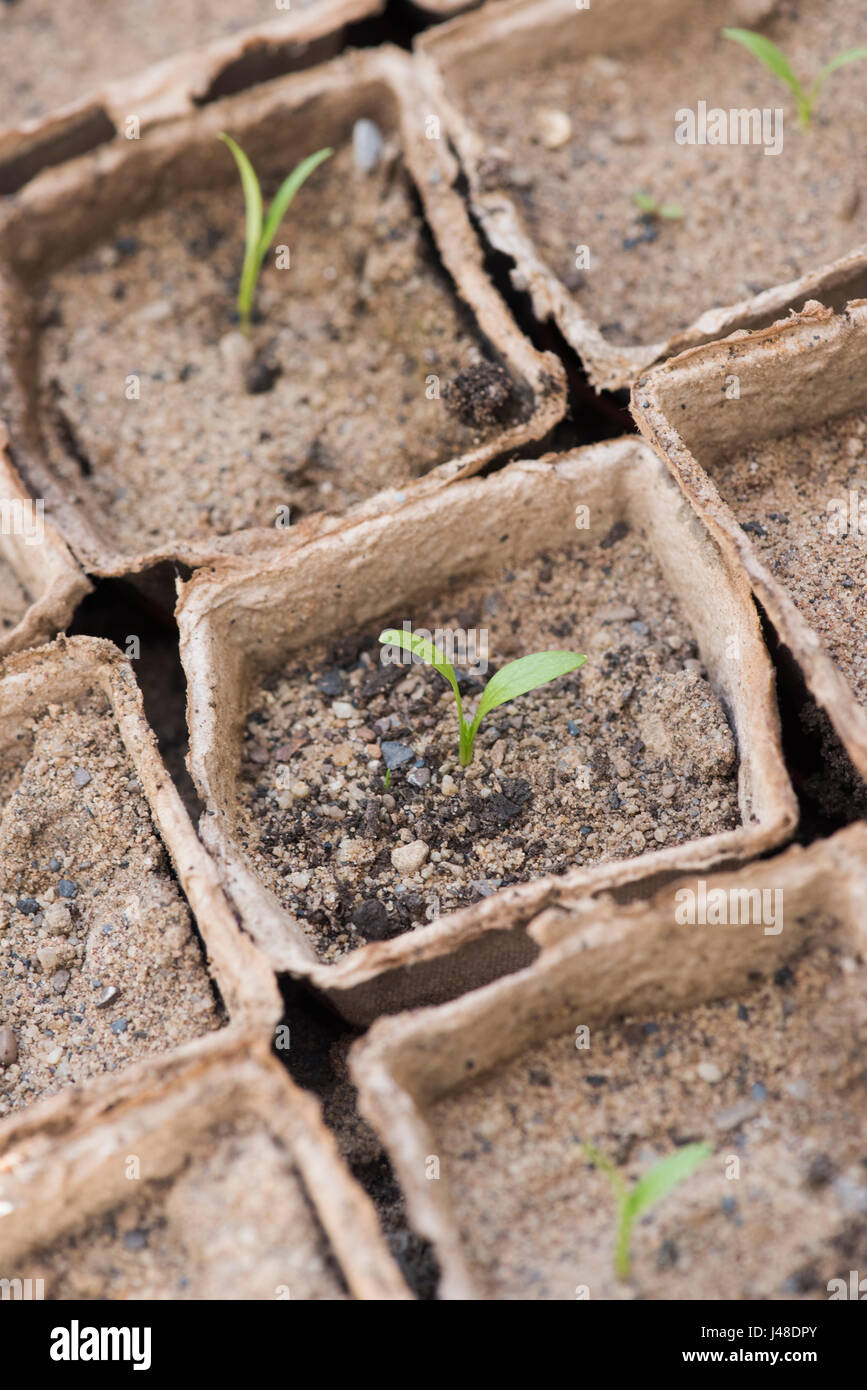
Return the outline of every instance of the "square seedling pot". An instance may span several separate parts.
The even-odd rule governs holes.
[[[0,15],[0,43],[5,59],[0,81],[0,195],[15,193],[38,172],[122,136],[130,138],[157,122],[186,114],[196,107],[275,76],[324,61],[338,51],[346,25],[370,17],[382,8],[381,0],[308,0],[261,23],[261,0],[224,0],[203,10],[185,0],[158,0],[157,5],[116,7],[110,15],[101,1],[58,7],[45,0],[31,0]]]
[[[490,244],[509,259],[514,288],[529,293],[537,318],[554,320],[598,389],[622,388],[654,360],[741,327],[758,327],[813,296],[859,294],[867,271],[867,249],[855,215],[860,193],[851,171],[866,138],[863,73],[855,64],[818,106],[809,132],[799,132],[789,90],[741,47],[721,37],[722,24],[758,28],[783,47],[800,76],[808,77],[835,53],[862,40],[857,7],[821,0],[769,25],[770,2],[751,0],[721,10],[712,0],[610,1],[578,10],[571,0],[512,0],[483,8],[421,35],[416,43],[432,101],[457,149],[468,180],[471,204]],[[701,103],[713,110],[784,111],[782,151],[774,157],[755,144],[704,145],[676,142],[675,132],[685,109],[699,120]],[[682,217],[642,213],[634,199],[639,192],[682,211]]]
[[[441,1000],[528,963],[538,949],[524,931],[529,920],[564,894],[639,896],[660,878],[757,854],[783,842],[796,824],[796,806],[781,757],[773,678],[746,581],[720,554],[652,452],[630,437],[533,462],[519,462],[406,506],[400,514],[361,521],[260,566],[238,560],[200,571],[182,589],[178,618],[187,680],[191,770],[205,809],[199,828],[247,930],[276,968],[310,980],[353,1022],[367,1023],[380,1012]],[[428,807],[439,816],[449,796],[497,796],[478,810],[461,862],[475,865],[476,842],[484,844],[482,897],[390,939],[344,936],[342,957],[298,916],[314,859],[353,893],[352,876],[368,857],[364,839],[393,833],[379,748],[371,750],[358,679],[393,680],[378,661],[380,629],[448,609],[468,584],[486,614],[505,602],[500,651],[506,653],[512,604],[526,603],[543,631],[571,631],[570,640],[590,657],[579,679],[593,682],[582,709],[569,686],[542,732],[530,726],[520,754],[539,816],[550,804],[549,817],[523,874],[506,871],[510,840],[483,833],[489,816],[513,817],[530,789],[500,780],[511,734],[494,749],[494,732],[480,734],[476,767],[457,769],[454,709],[437,705],[460,786],[439,780],[449,759],[433,751],[426,774],[407,779],[402,840],[417,840]],[[281,690],[274,683],[330,642],[359,653],[358,633],[366,634],[373,657],[359,656],[341,703],[328,681]],[[668,822],[663,800],[675,794],[676,781],[656,794],[637,788],[665,767],[686,768],[696,820],[700,803],[712,817],[704,834]],[[427,872],[393,860],[384,870],[396,906],[406,883],[423,895],[441,884],[448,902],[450,863]],[[294,700],[296,688],[322,705],[322,735],[277,730],[269,721]],[[716,760],[684,763],[666,740],[687,719],[703,750],[729,749],[722,793],[715,792]],[[308,806],[335,824],[326,856],[291,830]],[[340,810],[341,769],[355,760],[354,739],[359,747],[351,797],[371,798],[370,824]],[[603,799],[627,816],[656,807],[637,835],[615,814],[591,809]],[[533,854],[542,864],[558,836],[557,872],[532,873]],[[681,636],[664,636],[667,612],[675,613]],[[582,821],[598,814],[596,851]],[[573,711],[596,734],[565,726]],[[443,829],[443,861],[456,858]],[[537,786],[531,763],[550,768]],[[553,600],[544,589],[552,581],[565,587]],[[657,658],[658,642],[680,651]],[[504,597],[517,572],[517,599]],[[536,563],[545,579],[534,592]],[[638,603],[652,627],[624,599]]]
[[[215,874],[161,760],[130,665],[108,641],[79,637],[10,656],[0,666],[0,775],[3,884],[0,899],[0,956],[2,960],[0,1090],[4,1110],[33,1107],[38,1097],[195,1040],[194,1049],[227,1025],[272,1027],[281,1011],[273,976],[254,946],[239,930]]]
[[[0,426],[0,597],[0,656],[49,640],[69,623],[78,604],[90,590],[91,586],[57,531],[44,517],[44,506],[29,496],[9,458],[5,432]]]
[[[705,881],[682,880],[646,905],[581,904],[546,911],[533,927],[548,944],[531,967],[442,1006],[381,1020],[353,1048],[350,1059],[361,1108],[382,1139],[403,1188],[413,1229],[431,1242],[441,1271],[442,1299],[779,1299],[829,1296],[831,1278],[848,1277],[853,1211],[864,1190],[863,1053],[867,1020],[864,911],[865,826],[860,823],[814,844]],[[590,1142],[617,1170],[628,1187],[662,1157],[691,1141],[706,1141],[713,1150],[690,1179],[634,1223],[631,1279],[616,1278],[613,1262],[617,1223],[611,1186],[583,1149]],[[696,897],[703,885],[712,901],[773,903],[772,911],[683,920],[681,890]]]
[[[23,478],[47,505],[88,573],[129,574],[170,558],[193,566],[227,553],[289,547],[348,511],[377,512],[472,473],[494,458],[544,435],[565,411],[565,375],[556,357],[538,353],[523,336],[485,273],[480,245],[455,185],[458,169],[444,139],[429,139],[411,60],[395,49],[356,53],[228,99],[40,175],[0,212],[0,402]],[[263,178],[282,179],[301,158],[328,144],[336,151],[303,187],[278,234],[275,255],[257,290],[262,317],[246,341],[232,320],[243,252],[243,198],[234,161],[217,136],[225,129],[237,137]]]
[[[7,1277],[43,1281],[40,1296],[57,1299],[407,1299],[411,1297],[386,1247],[372,1205],[344,1166],[314,1098],[298,1089],[260,1041],[222,1035],[194,1059],[182,1054],[137,1067],[133,1073],[48,1101],[39,1114],[15,1116],[0,1125],[0,1254]],[[132,1232],[150,1231],[146,1252]]]
[[[755,594],[861,776],[867,778],[867,678],[863,658],[865,571],[859,504],[867,475],[867,301],[854,301],[839,315],[816,303],[771,327],[685,352],[636,383],[631,406],[640,429],[657,450],[722,548],[747,574]],[[836,756],[828,751],[820,781]]]

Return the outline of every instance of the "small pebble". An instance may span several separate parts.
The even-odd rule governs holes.
[[[367,118],[361,118],[354,123],[352,134],[353,157],[356,168],[361,172],[368,172],[374,169],[381,158],[383,147],[383,137],[377,125]]]
[[[63,877],[58,884],[58,892],[62,898],[73,899],[78,895],[78,885],[73,881]]]
[[[642,129],[637,122],[627,119],[622,119],[612,123],[610,130],[611,139],[618,144],[634,144],[642,141],[644,137]]]
[[[338,862],[344,865],[357,866],[364,862],[368,852],[367,846],[363,840],[345,837],[340,842],[337,851]]]
[[[867,1187],[848,1178],[842,1176],[835,1179],[833,1183],[834,1191],[841,1206],[844,1211],[854,1213],[862,1213],[867,1212]]]
[[[80,789],[88,785],[91,780],[91,775],[86,769],[79,767],[74,770],[73,775],[73,779],[75,787]]]
[[[536,129],[538,141],[548,149],[553,150],[561,148],[572,139],[572,122],[567,113],[558,109],[541,109],[536,114]]]
[[[335,697],[341,695],[343,688],[343,679],[339,668],[332,668],[316,681],[317,688],[320,692],[330,697]]]
[[[343,742],[336,745],[332,748],[330,753],[332,764],[336,767],[348,767],[355,761],[356,753],[353,744],[347,742]]]
[[[394,934],[395,925],[390,918],[384,904],[377,899],[369,899],[358,906],[352,914],[351,921],[359,933],[367,940],[372,941],[385,940]]]
[[[244,375],[245,388],[248,394],[254,395],[267,393],[272,389],[281,371],[280,365],[256,359],[247,366]]]
[[[707,1083],[712,1085],[718,1083],[723,1078],[723,1073],[717,1065],[711,1062],[700,1062],[696,1068],[698,1076]]]
[[[841,221],[847,222],[852,220],[858,210],[860,202],[860,190],[855,186],[849,186],[838,199],[835,209],[836,215]]]
[[[380,745],[382,756],[388,769],[393,770],[414,759],[415,755],[412,748],[402,743],[391,740],[384,740]]]
[[[103,1009],[109,1006],[113,1001],[119,997],[121,990],[117,987],[112,985],[105,988],[99,998],[96,1002],[95,1007],[99,1009]]]
[[[45,924],[51,935],[69,935],[73,929],[73,919],[69,908],[61,903],[52,903],[45,910]]]
[[[249,340],[239,331],[235,330],[228,333],[221,338],[218,346],[220,355],[227,369],[233,374],[242,377],[250,360],[251,352],[251,346]]]
[[[835,1177],[836,1168],[834,1162],[828,1154],[822,1153],[813,1157],[810,1162],[807,1173],[807,1185],[816,1189],[827,1184]]]
[[[657,1255],[657,1267],[662,1270],[672,1268],[676,1266],[678,1259],[678,1248],[675,1242],[671,1239],[667,1239],[662,1242]]]
[[[110,1025],[112,1033],[118,1035],[125,1032],[128,1026],[128,1022],[126,1018],[121,1018],[116,1020]]]
[[[407,781],[414,786],[420,788],[426,787],[430,783],[431,774],[429,768],[424,767],[420,768],[415,768],[407,775]]]
[[[444,796],[451,796],[457,794],[458,790],[458,786],[454,779],[449,774],[445,774],[442,779],[441,784],[441,791]]]
[[[342,720],[349,720],[355,716],[356,711],[350,703],[343,701],[334,701],[331,706],[331,710],[335,717]]]
[[[11,1027],[0,1027],[0,1066],[8,1066],[17,1061],[19,1052],[17,1036]]]
[[[742,1124],[755,1117],[759,1114],[759,1107],[754,1101],[741,1101],[732,1106],[718,1112],[714,1121],[716,1128],[723,1130],[729,1130],[737,1128]]]
[[[62,994],[67,987],[70,979],[70,972],[67,970],[58,970],[54,975],[52,982],[52,988],[55,993]]]
[[[397,847],[391,851],[391,862],[395,869],[404,876],[415,874],[420,869],[427,859],[429,851],[428,845],[423,840],[416,840],[407,845]]]

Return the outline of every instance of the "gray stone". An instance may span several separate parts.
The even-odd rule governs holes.
[[[388,769],[393,770],[414,759],[415,755],[412,748],[400,742],[391,740],[384,740],[380,746],[383,758]]]
[[[18,1045],[17,1036],[11,1027],[0,1027],[0,1066],[9,1066],[18,1059]]]
[[[383,137],[377,125],[367,118],[361,118],[354,123],[352,135],[353,156],[356,168],[362,172],[368,172],[375,168],[381,158],[383,147]]]

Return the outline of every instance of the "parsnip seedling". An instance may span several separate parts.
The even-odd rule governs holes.
[[[451,686],[456,699],[459,724],[459,754],[461,767],[472,764],[475,738],[482,720],[491,710],[560,676],[577,669],[585,663],[587,656],[567,651],[554,651],[532,654],[508,663],[492,676],[485,688],[472,722],[465,720],[456,673],[439,648],[429,641],[405,630],[388,629],[379,636],[380,643],[401,647],[435,668]]]
[[[640,191],[633,194],[633,201],[643,214],[665,220],[681,220],[684,216],[684,209],[679,203],[660,203],[651,195]]]
[[[867,58],[867,47],[859,47],[843,51],[827,63],[808,87],[804,87],[794,73],[788,60],[780,48],[761,34],[741,28],[725,28],[722,32],[725,37],[740,44],[789,87],[796,100],[800,127],[805,131],[809,126],[819,93],[827,78],[835,71],[846,64]]]
[[[282,183],[271,203],[267,216],[263,221],[263,204],[259,180],[248,157],[238,144],[227,134],[221,133],[219,138],[228,146],[235,160],[240,175],[246,208],[246,236],[244,262],[240,281],[237,304],[242,331],[248,335],[251,318],[254,294],[264,259],[280,224],[300,187],[319,165],[334,152],[329,148],[322,149],[304,159]]]
[[[618,1217],[614,1262],[618,1278],[625,1280],[629,1278],[631,1266],[630,1246],[632,1230],[635,1219],[688,1178],[712,1152],[712,1146],[706,1143],[694,1143],[683,1146],[659,1161],[629,1189],[621,1174],[611,1161],[592,1144],[585,1142],[583,1146],[590,1161],[608,1176],[614,1195]]]

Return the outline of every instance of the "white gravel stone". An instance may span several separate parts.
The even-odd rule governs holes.
[[[409,844],[396,847],[391,853],[391,861],[395,869],[403,875],[408,876],[418,872],[427,859],[429,851],[428,845],[423,840],[416,840]]]
[[[572,121],[566,112],[556,109],[540,109],[536,115],[536,128],[539,140],[545,147],[552,150],[559,149],[570,141],[572,137]]]

